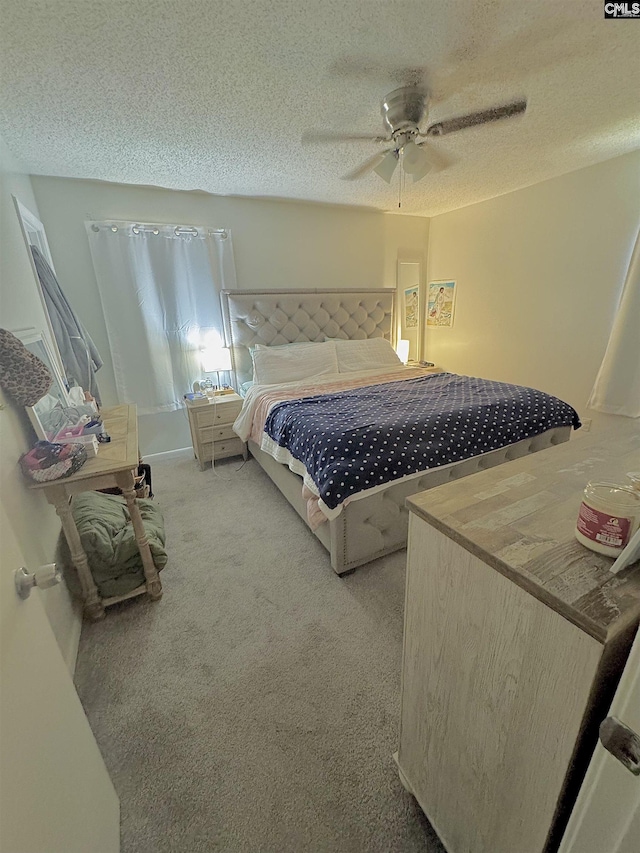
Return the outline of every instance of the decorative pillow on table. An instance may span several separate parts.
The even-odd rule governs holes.
[[[333,342],[320,343],[308,342],[272,347],[256,346],[253,351],[254,381],[258,384],[277,384],[298,381],[318,376],[339,373],[335,347]]]
[[[334,343],[336,350],[339,372],[342,373],[373,369],[381,369],[402,366],[402,362],[388,340],[380,337],[361,340],[349,340],[335,339]]]
[[[27,349],[17,337],[7,330],[0,328],[0,384],[13,398],[18,403],[25,406],[33,406],[48,392],[53,382],[53,378],[47,367],[37,356]]]

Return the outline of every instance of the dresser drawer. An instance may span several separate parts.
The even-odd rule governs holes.
[[[203,411],[194,411],[197,428],[207,427],[211,427],[222,424],[232,424],[235,420],[241,409],[242,403],[229,402],[231,403],[220,404],[203,407]]]
[[[234,439],[238,437],[230,424],[224,424],[226,425],[219,426],[201,427],[199,430],[199,440],[203,443],[209,443],[229,439]]]

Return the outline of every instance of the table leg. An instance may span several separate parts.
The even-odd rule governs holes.
[[[134,475],[132,471],[116,473],[116,481],[126,500],[136,539],[142,560],[147,592],[152,600],[156,600],[162,597],[162,587],[149,545],[136,497]]]
[[[105,617],[105,610],[89,567],[88,561],[81,542],[80,536],[74,521],[68,496],[62,486],[47,491],[47,497],[54,506],[62,524],[62,528],[69,547],[72,561],[77,571],[82,592],[84,612],[92,621],[97,621]]]

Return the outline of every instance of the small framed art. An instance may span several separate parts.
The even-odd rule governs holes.
[[[430,283],[428,288],[427,311],[426,325],[429,327],[450,327],[453,325],[456,295],[456,281],[436,281]]]

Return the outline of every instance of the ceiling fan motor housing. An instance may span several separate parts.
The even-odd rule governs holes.
[[[381,111],[384,123],[392,135],[402,130],[413,130],[417,132],[420,123],[423,119],[426,111],[426,102],[428,93],[425,89],[414,86],[406,86],[394,90],[383,99],[381,106]]]

